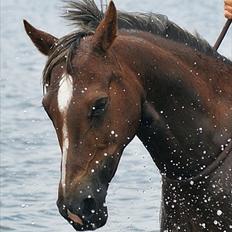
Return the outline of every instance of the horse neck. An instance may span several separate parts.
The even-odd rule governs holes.
[[[127,66],[133,71],[140,81],[146,94],[146,99],[143,106],[142,117],[142,122],[137,134],[148,150],[161,172],[171,177],[180,177],[187,178],[197,174],[215,160],[220,153],[221,147],[231,137],[232,125],[231,121],[232,113],[231,105],[232,99],[230,92],[232,84],[232,69],[230,65],[223,64],[223,62],[195,51],[192,49],[180,44],[160,38],[152,39],[150,35],[146,35],[148,38],[137,37],[137,39],[133,38],[126,47],[127,52],[123,48],[124,59]],[[216,69],[213,70],[214,66],[220,68],[220,71]],[[120,54],[120,47],[117,53]],[[125,44],[126,38],[123,39]]]

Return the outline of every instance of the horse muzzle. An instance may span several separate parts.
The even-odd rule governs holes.
[[[80,231],[93,230],[97,229],[105,225],[106,222],[108,217],[107,208],[105,205],[105,198],[106,194],[102,193],[96,196],[92,195],[93,196],[87,195],[86,197],[82,196],[79,196],[75,197],[75,195],[71,198],[64,200],[61,198],[62,199],[58,199],[57,204],[60,214],[73,226],[76,231]]]

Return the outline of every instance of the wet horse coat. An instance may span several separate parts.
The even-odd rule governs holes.
[[[105,16],[99,11],[93,1],[87,0],[79,2],[71,2],[68,8],[67,18],[83,29],[59,39],[38,30],[25,22],[26,31],[40,51],[49,57],[44,70],[44,85],[46,89],[43,104],[55,127],[63,155],[61,169],[62,173],[57,204],[61,214],[78,230],[93,230],[104,225],[107,219],[107,211],[104,203],[108,186],[115,172],[123,150],[135,135],[139,137],[149,152],[161,173],[163,181],[161,231],[231,231],[232,210],[231,185],[232,181],[231,170],[231,144],[228,144],[232,136],[232,63],[212,49],[207,42],[183,30],[163,16],[155,14],[135,14],[119,13],[117,19],[117,13],[113,3],[111,2]],[[65,83],[61,83],[65,74]]]
[[[162,179],[163,182],[162,187],[162,212],[161,231],[165,230],[172,231],[225,231],[232,231],[232,213],[231,209],[232,205],[232,147],[232,142],[230,142],[214,163],[208,167],[201,173],[194,177],[184,180],[173,180],[164,176]]]

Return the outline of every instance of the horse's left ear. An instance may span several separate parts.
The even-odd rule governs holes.
[[[37,29],[25,20],[23,21],[25,29],[28,35],[32,41],[39,51],[45,55],[49,55],[49,54],[51,51],[51,49],[55,44],[58,40],[57,38],[52,35],[45,32]]]
[[[99,25],[96,30],[95,34],[93,38],[94,44],[94,48],[105,52],[111,46],[113,42],[116,37],[117,31],[117,11],[113,1],[111,1],[107,10],[104,18]]]

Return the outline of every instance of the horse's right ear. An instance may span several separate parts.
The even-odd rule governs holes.
[[[103,20],[102,20],[97,28],[93,38],[94,48],[101,51],[105,52],[111,46],[113,42],[116,37],[117,33],[117,11],[113,1],[110,1],[109,6],[105,14],[105,16]]]
[[[39,51],[45,55],[49,55],[50,52],[52,47],[53,47],[58,40],[57,38],[43,31],[39,30],[35,28],[29,23],[25,20],[23,20],[24,26],[27,33],[30,38]]]

